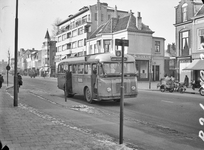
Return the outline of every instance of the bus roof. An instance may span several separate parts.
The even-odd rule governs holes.
[[[102,54],[97,54],[84,56],[78,57],[73,57],[65,59],[59,62],[61,63],[58,64],[65,62],[79,63],[82,62],[80,63],[87,62],[117,62],[120,60],[114,60],[112,59],[111,61],[111,58],[118,58],[115,54],[109,53],[104,53]],[[133,56],[128,54],[125,54],[124,57],[128,59],[127,60],[126,62],[134,62],[135,60]]]

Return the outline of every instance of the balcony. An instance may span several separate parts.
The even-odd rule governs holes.
[[[69,28],[62,28],[60,29],[59,30],[56,35],[58,35],[68,31],[70,31],[79,27],[80,26],[84,25],[87,26],[87,25],[90,26],[91,26],[91,22],[86,20],[82,20],[82,21],[79,22],[81,23],[76,23],[76,25],[72,26],[68,25],[66,26],[68,27],[69,26]]]

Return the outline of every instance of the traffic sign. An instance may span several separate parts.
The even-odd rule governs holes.
[[[129,46],[129,40],[117,39],[115,39],[115,45],[120,46]]]
[[[121,51],[116,50],[115,52],[117,57],[121,57],[122,54]]]
[[[8,70],[10,70],[10,66],[8,64],[6,67],[6,70],[10,71]]]

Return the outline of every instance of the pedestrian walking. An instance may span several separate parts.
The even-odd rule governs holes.
[[[3,81],[4,82],[3,76],[0,74],[0,89],[2,86]]]
[[[186,86],[187,88],[189,85],[189,79],[187,75],[186,74],[184,81],[184,83]]]
[[[19,88],[22,84],[23,86],[22,76],[18,73],[17,72],[18,80],[18,82]]]

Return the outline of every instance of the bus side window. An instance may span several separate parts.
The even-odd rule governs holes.
[[[89,74],[90,76],[91,72],[91,69],[90,64],[85,64],[84,67],[84,74]]]
[[[64,68],[63,70],[63,64],[60,64],[59,67],[59,73],[63,73]]]
[[[78,67],[78,74],[83,74],[83,68],[84,70],[83,64],[79,64]]]
[[[68,68],[69,71],[72,72],[72,65],[69,65]]]
[[[77,71],[77,65],[73,65],[73,73],[76,73]]]
[[[103,73],[102,64],[99,64],[99,74],[100,76],[104,74]]]
[[[65,63],[63,72],[69,71],[68,70],[68,64],[66,64]]]

